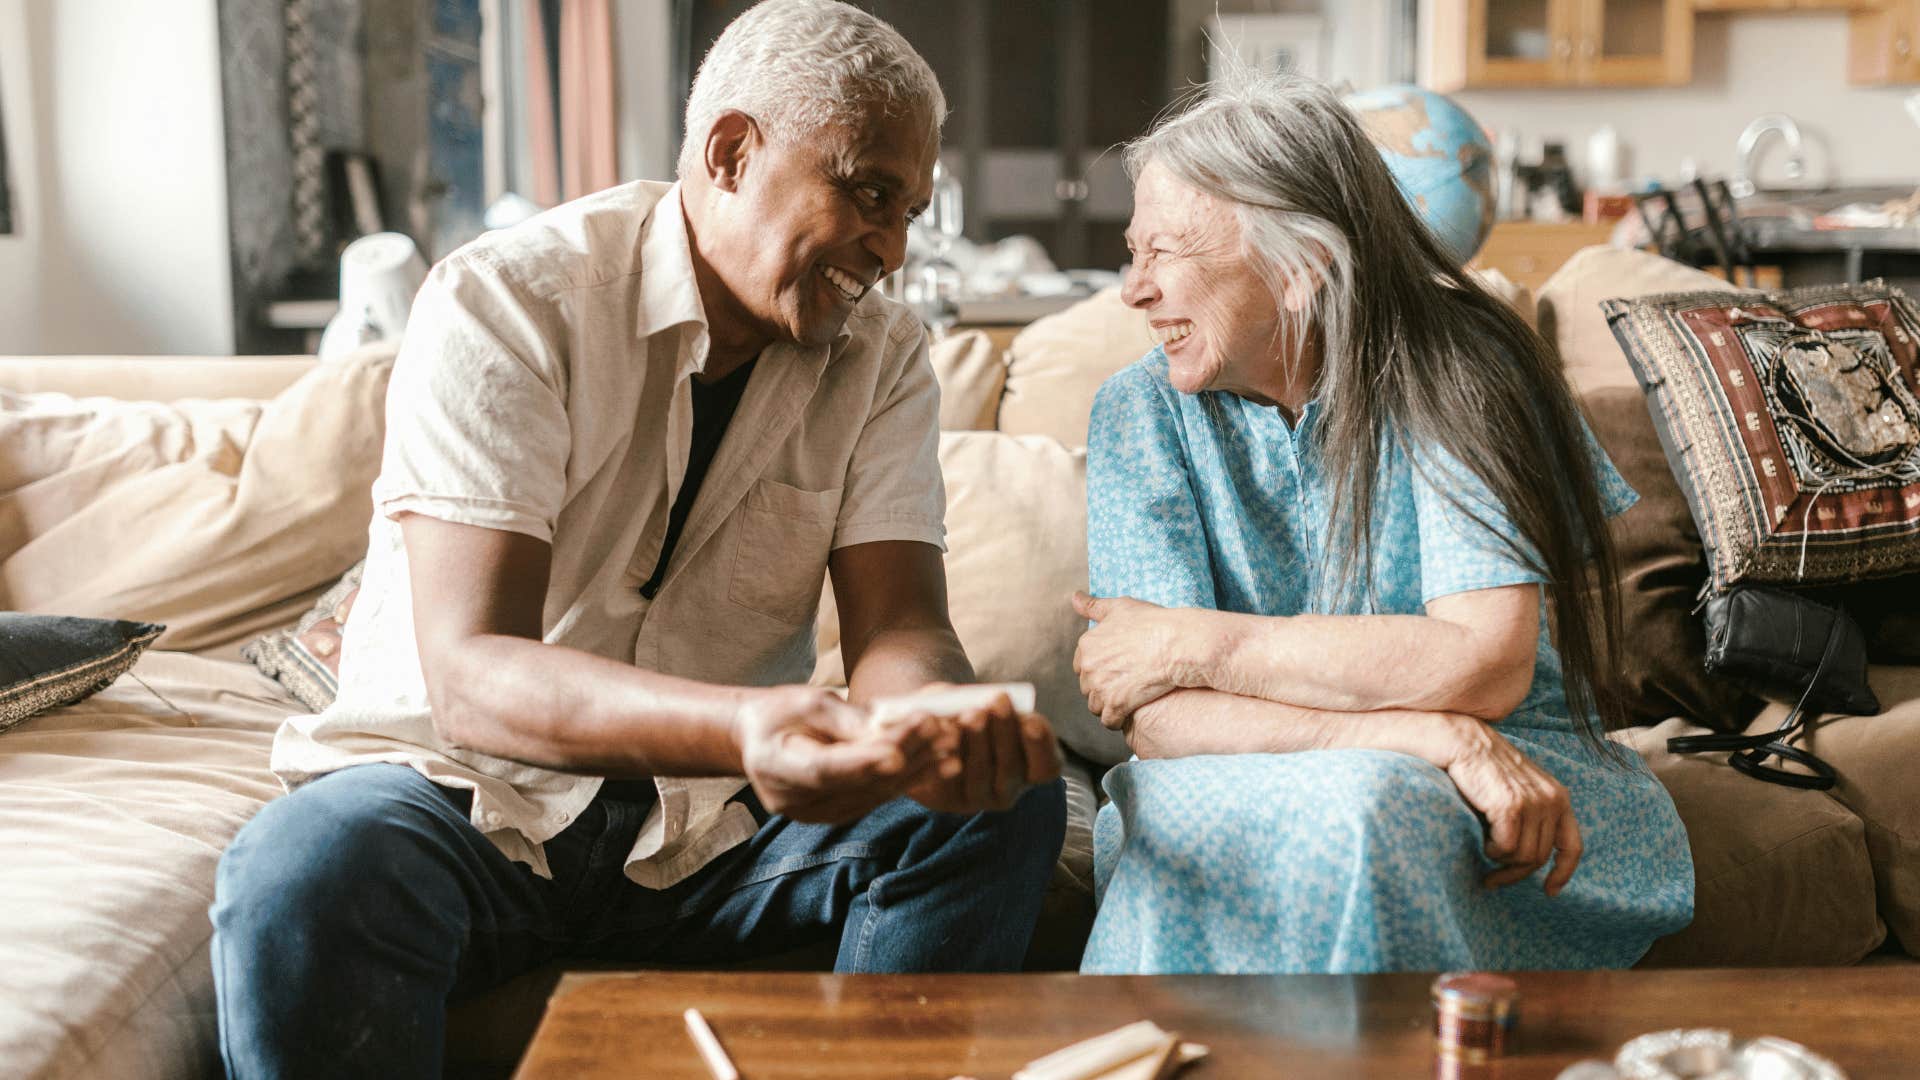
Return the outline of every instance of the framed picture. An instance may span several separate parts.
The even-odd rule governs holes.
[[[1208,72],[1217,73],[1228,57],[1237,58],[1238,63],[1263,71],[1287,71],[1321,80],[1328,78],[1325,19],[1312,15],[1217,15],[1208,20]]]

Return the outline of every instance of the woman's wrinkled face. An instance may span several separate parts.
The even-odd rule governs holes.
[[[1124,302],[1143,311],[1168,358],[1171,385],[1182,394],[1224,389],[1263,402],[1271,397],[1278,361],[1280,314],[1271,291],[1254,268],[1242,244],[1240,225],[1231,205],[1181,182],[1159,163],[1149,163],[1138,176],[1134,196],[1134,212],[1126,237],[1132,257],[1121,291]]]

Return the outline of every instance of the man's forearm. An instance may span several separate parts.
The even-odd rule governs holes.
[[[856,703],[865,703],[883,697],[914,692],[931,682],[970,683],[976,676],[954,632],[947,627],[915,626],[878,630],[867,638],[855,652],[843,652],[851,665],[848,671],[849,698]],[[843,651],[853,644],[843,642]]]
[[[742,766],[733,728],[734,713],[756,692],[659,674],[580,651],[518,637],[497,634],[473,636],[441,656],[434,668],[442,673],[431,691],[437,731],[457,745],[500,757],[568,771],[614,776],[667,775],[738,775]]]
[[[1445,769],[1458,749],[1460,725],[1479,722],[1450,714],[1409,710],[1338,712],[1307,708],[1201,688],[1172,692],[1136,711],[1129,733],[1129,743],[1141,758],[1166,758],[1217,754],[1284,753],[1330,749],[1375,749],[1409,754]]]

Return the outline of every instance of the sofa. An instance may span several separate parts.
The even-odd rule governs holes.
[[[312,358],[0,357],[0,610],[141,619],[169,627],[132,670],[100,693],[0,733],[0,834],[12,856],[0,871],[0,964],[10,991],[0,1003],[0,1060],[21,1077],[194,1077],[218,1072],[206,912],[219,853],[236,830],[281,788],[266,768],[273,729],[300,704],[239,654],[251,639],[293,625],[363,552],[392,354],[376,347],[321,364]],[[1885,712],[1822,722],[1809,741],[1841,774],[1830,793],[1765,785],[1733,771],[1716,755],[1676,757],[1663,749],[1670,735],[1773,725],[1781,713],[1702,676],[1692,596],[1705,572],[1698,542],[1626,364],[1596,310],[1599,299],[1711,286],[1713,279],[1643,252],[1594,248],[1579,254],[1539,291],[1500,290],[1554,342],[1600,436],[1643,501],[1617,523],[1629,624],[1629,654],[1616,658],[1645,723],[1612,736],[1646,758],[1671,792],[1688,827],[1697,876],[1695,923],[1652,947],[1644,966],[1818,965],[1901,960],[1920,945],[1920,799],[1907,780],[1920,738],[1920,668],[1876,667],[1870,677]],[[936,343],[950,547],[947,563],[954,623],[982,678],[1033,681],[1069,752],[1070,826],[1029,966],[1072,967],[1091,921],[1091,831],[1100,769],[1126,751],[1085,712],[1069,662],[1081,625],[1065,601],[1086,576],[1083,483],[1088,408],[1101,381],[1151,347],[1143,320],[1107,291],[1006,337],[965,330]],[[484,1075],[512,1065],[555,975],[545,970],[456,1010],[448,1039],[453,1071]],[[815,682],[833,686],[843,679],[830,591],[821,598]]]

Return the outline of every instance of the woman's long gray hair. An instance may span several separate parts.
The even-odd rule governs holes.
[[[1506,543],[1514,557],[1548,580],[1549,609],[1573,720],[1583,735],[1599,744],[1602,729],[1620,726],[1620,704],[1602,664],[1617,653],[1619,614],[1616,561],[1583,421],[1552,346],[1451,260],[1415,215],[1357,117],[1328,88],[1306,79],[1240,70],[1209,84],[1126,149],[1131,173],[1155,162],[1182,182],[1235,206],[1249,260],[1273,291],[1283,320],[1279,341],[1312,343],[1320,350],[1318,450],[1334,491],[1328,550],[1344,553],[1325,577],[1333,597],[1364,595],[1372,573],[1371,535],[1383,449],[1399,441],[1420,468],[1420,449],[1438,447],[1484,481],[1520,535]],[[1311,303],[1295,313],[1279,302],[1289,282],[1320,281]]]

